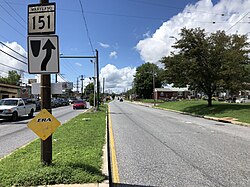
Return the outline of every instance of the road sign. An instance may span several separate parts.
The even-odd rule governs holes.
[[[30,74],[46,74],[59,73],[59,53],[58,40],[58,36],[54,35],[50,35],[46,36],[28,36],[28,70]]]
[[[28,5],[28,34],[55,34],[55,3],[49,3],[47,4],[42,4],[44,5],[38,4],[34,4]]]
[[[62,94],[63,84],[62,82],[57,82],[59,83],[51,83],[51,94]],[[31,93],[35,95],[40,94],[41,92],[41,84],[39,83],[32,83],[31,89]]]
[[[51,134],[55,132],[56,128],[62,124],[51,114],[45,109],[42,109],[38,115],[37,115],[28,123],[28,127],[35,133],[43,140],[46,140]]]

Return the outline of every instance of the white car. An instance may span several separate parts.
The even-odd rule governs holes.
[[[241,99],[237,99],[236,102],[237,103],[250,103],[250,99],[244,98],[239,98]]]

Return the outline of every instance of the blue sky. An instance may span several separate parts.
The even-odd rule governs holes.
[[[81,0],[93,49],[98,49],[99,53],[100,69],[100,78],[105,77],[106,81],[106,90],[118,92],[131,88],[134,73],[136,68],[146,62],[157,63],[160,58],[167,55],[173,50],[171,47],[175,40],[169,36],[178,38],[178,34],[181,28],[185,26],[189,28],[194,27],[200,27],[204,28],[209,32],[214,32],[217,30],[226,30],[228,34],[232,33],[247,34],[249,25],[248,27],[249,18],[248,13],[250,6],[249,0],[222,0],[218,1],[204,0],[153,0]],[[56,2],[56,33],[59,37],[60,51],[63,55],[71,55],[92,56],[93,54],[87,35],[79,0],[60,0],[51,2]],[[35,1],[15,0],[0,0],[0,41],[24,55],[27,55],[27,10],[28,4],[38,4],[39,0]],[[85,75],[85,85],[90,81],[86,78],[93,76],[93,64],[90,63],[90,59],[60,59],[60,72],[65,80],[76,83],[77,78],[81,75]],[[23,69],[27,71],[27,65],[20,63],[0,52],[0,60],[6,64]],[[10,53],[26,62],[26,59],[17,55],[0,44],[0,49]],[[24,73],[24,81],[35,76]],[[0,68],[4,71],[8,71],[10,69],[0,64]],[[1,72],[0,76],[6,76],[6,73]],[[54,76],[52,76],[52,83],[54,80]]]

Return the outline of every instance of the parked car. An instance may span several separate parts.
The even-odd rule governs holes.
[[[238,98],[240,99],[236,99],[236,103],[250,103],[250,99],[244,98]]]
[[[56,99],[54,100],[55,104],[55,107],[58,107],[63,106],[63,103],[61,99]]]
[[[76,109],[83,109],[87,108],[87,104],[86,101],[82,100],[76,100],[73,105],[73,106],[74,111]]]
[[[61,98],[60,101],[61,99],[62,106],[68,106],[69,104],[69,100],[66,98]]]
[[[73,104],[77,99],[74,97],[70,97],[68,100],[70,104]]]
[[[20,116],[27,115],[30,117],[33,117],[33,115],[36,110],[36,105],[33,103],[26,102],[21,98],[7,98],[0,100],[0,118],[9,118],[13,121],[16,121]]]

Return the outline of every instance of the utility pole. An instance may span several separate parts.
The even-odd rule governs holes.
[[[96,51],[96,66],[97,70],[96,68],[97,78],[97,110],[99,110],[99,95],[100,89],[99,74],[99,61],[98,57],[99,59],[98,54],[98,50],[94,50]]]
[[[103,98],[104,96],[104,90],[105,78],[103,76]]]
[[[80,79],[82,82],[82,88],[81,99],[83,99],[83,79],[84,81],[83,75],[81,75],[81,79]]]
[[[51,78],[50,74],[42,74],[41,77],[41,108],[43,109],[47,109],[52,115],[51,104]],[[49,165],[51,164],[52,160],[52,135],[45,140],[42,140],[41,138],[41,160],[44,164]],[[49,0],[40,0],[40,4],[44,4],[49,3]]]
[[[96,80],[95,82],[96,77],[93,77],[94,83],[93,81],[94,87],[94,107],[96,107],[96,99],[95,96],[96,98],[95,94],[96,96],[95,91],[96,93],[95,88],[95,84]]]
[[[78,91],[78,90],[79,86],[78,88],[79,83],[78,76],[77,78],[77,93]]]
[[[154,103],[154,107],[156,105],[155,94],[155,73],[153,71],[153,95]]]

